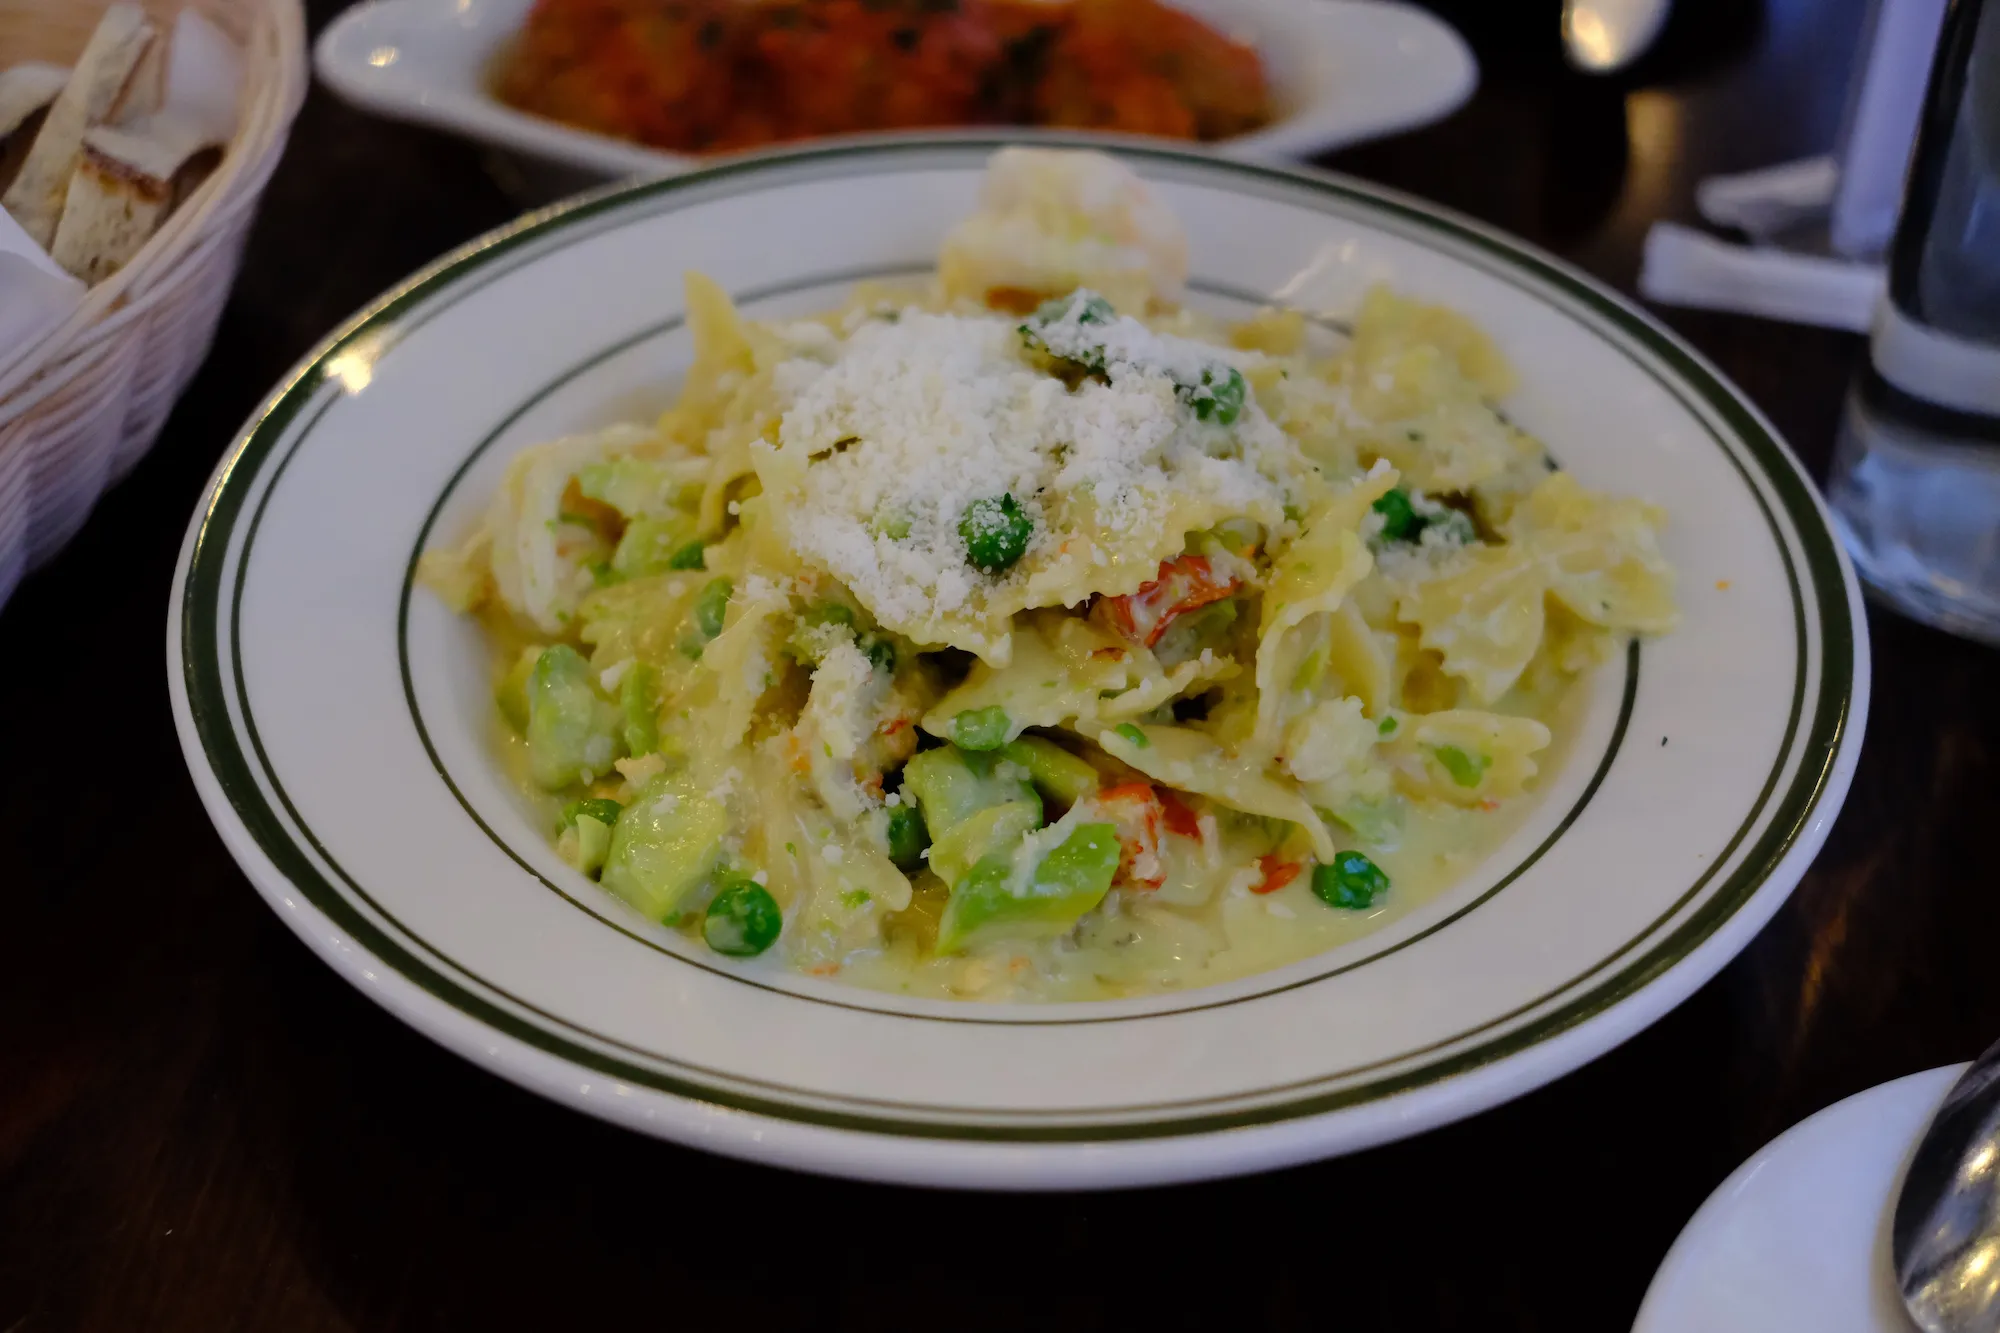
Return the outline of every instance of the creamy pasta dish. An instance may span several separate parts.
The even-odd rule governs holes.
[[[1093,999],[1207,984],[1303,958],[1361,934],[1433,894],[1506,837],[1560,746],[1581,676],[1677,619],[1657,508],[1584,488],[1498,410],[1514,378],[1501,349],[1455,312],[1376,288],[1336,325],[1277,308],[1231,323],[1183,305],[1188,245],[1176,220],[1123,164],[1093,153],[1008,149],[990,163],[980,210],[947,236],[933,280],[862,288],[840,309],[797,321],[750,321],[704,276],[686,278],[694,356],[676,403],[657,420],[557,440],[521,451],[464,544],[424,556],[421,579],[456,609],[479,616],[493,646],[498,748],[542,813],[563,859],[635,910],[713,952],[910,994],[991,999]]]

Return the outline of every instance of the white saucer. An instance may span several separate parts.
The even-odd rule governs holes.
[[[1659,1268],[1638,1315],[1633,1333],[1913,1333],[1895,1287],[1888,1249],[1894,1202],[1910,1157],[1935,1111],[1966,1066],[1958,1065],[1912,1075],[1866,1090],[1816,1114],[1768,1144],[1727,1179],[1696,1213]]]

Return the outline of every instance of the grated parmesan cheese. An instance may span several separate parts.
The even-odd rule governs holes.
[[[1029,361],[1015,320],[988,316],[931,314],[911,308],[893,322],[871,322],[856,329],[827,369],[803,389],[779,423],[779,448],[811,460],[787,514],[793,548],[841,580],[883,625],[918,636],[941,617],[980,615],[989,601],[1023,593],[1031,570],[1072,535],[1092,541],[1161,531],[1181,494],[1191,492],[1245,510],[1277,504],[1280,491],[1262,464],[1292,451],[1289,439],[1250,403],[1231,431],[1196,422],[1176,394],[1175,374],[1198,381],[1202,368],[1227,362],[1220,348],[1151,331],[1134,319],[1089,329],[1094,337],[1109,327],[1118,342],[1104,381],[1087,380],[1073,390]],[[1011,495],[1036,526],[1025,556],[1012,570],[992,577],[969,565],[958,524],[973,501]]]
[[[1104,323],[1086,320],[1089,307],[1081,292],[1070,299],[1058,318],[1034,324],[1037,335],[1054,355],[1080,361],[1093,360],[1101,353],[1114,381],[1121,373],[1165,375],[1172,383],[1197,384],[1204,370],[1230,361],[1221,347],[1159,333],[1128,315]]]

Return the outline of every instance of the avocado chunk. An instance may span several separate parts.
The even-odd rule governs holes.
[[[939,953],[949,953],[996,938],[1034,939],[1061,935],[1101,902],[1109,890],[1120,861],[1121,847],[1114,824],[1098,822],[1078,824],[1025,875],[1018,873],[1019,852],[989,852],[954,886],[939,927],[937,946]]]
[[[651,919],[664,921],[676,913],[687,893],[705,880],[719,860],[729,824],[727,811],[683,773],[660,773],[645,783],[622,812],[614,826],[601,877],[602,884]]]
[[[595,690],[589,665],[574,648],[562,643],[543,650],[528,675],[525,690],[527,721],[525,732],[529,750],[531,776],[539,786],[552,790],[590,781],[609,770],[620,752],[617,732],[622,720],[618,709]]]
[[[1023,735],[1001,748],[1000,755],[1026,769],[1033,784],[1043,796],[1066,808],[1100,789],[1100,775],[1090,764],[1053,741],[1040,736]]]

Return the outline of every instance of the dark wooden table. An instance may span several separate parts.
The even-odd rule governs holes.
[[[105,500],[73,548],[22,588],[0,620],[0,1331],[688,1327],[1032,1329],[1623,1329],[1677,1229],[1728,1171],[1773,1134],[1836,1099],[1891,1077],[1970,1057],[2000,1033],[2000,885],[1992,874],[2000,768],[2000,674],[1994,654],[1871,611],[1875,700],[1855,787],[1826,850],[1783,911],[1740,958],[1676,1012],[1595,1065],[1477,1119],[1359,1156],[1251,1179],[1127,1195],[999,1198],[859,1186],[735,1164],[637,1137],[535,1099],[413,1034],[320,966],[250,890],[199,809],[169,722],[164,674],[168,578],[187,519],[213,463],[266,387],[323,332],[395,278],[513,212],[465,144],[365,118],[316,93],[297,125],[211,356],[146,464]],[[1690,215],[1695,179],[1823,149],[1833,136],[1862,0],[1769,0],[1762,10],[1683,0],[1663,49],[1616,85],[1566,75],[1556,57],[1552,5],[1465,0],[1456,13],[1486,65],[1479,96],[1443,125],[1333,157],[1329,164],[1421,193],[1530,237],[1628,290],[1649,221]],[[1669,312],[1668,318],[1760,402],[1816,472],[1823,470],[1858,339],[1745,319]]]

